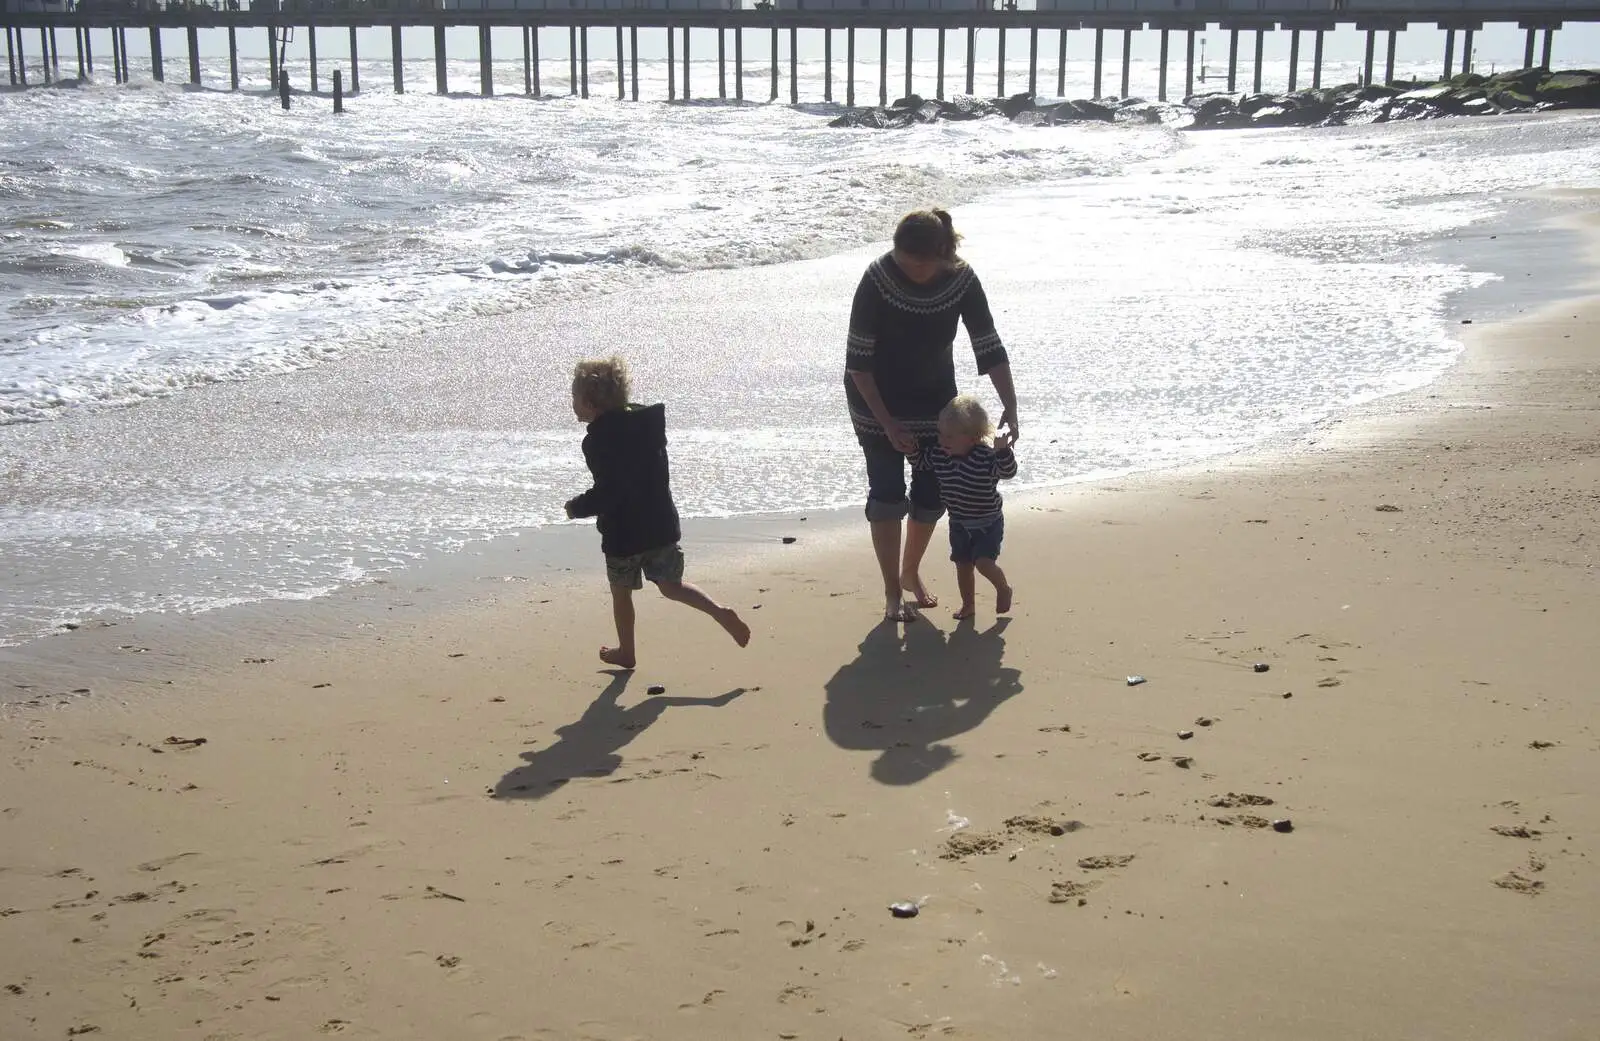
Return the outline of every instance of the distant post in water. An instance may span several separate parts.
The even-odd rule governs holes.
[[[1544,31],[1542,53],[1541,68],[1548,72],[1552,66],[1552,58],[1553,38],[1554,30],[1547,27]]]
[[[619,100],[625,100],[627,79],[626,74],[624,36],[624,28],[619,24],[616,28],[617,91]]]
[[[286,70],[280,70],[278,78],[278,88],[282,109],[286,111],[290,110],[291,105],[290,88],[289,81]]]
[[[631,77],[631,97],[636,103],[639,99],[638,48],[638,26],[630,26],[630,55]]]
[[[344,113],[343,94],[342,70],[336,68],[333,73],[333,110],[336,115]]]
[[[944,100],[944,77],[946,46],[946,31],[944,27],[938,28],[937,57],[936,99]]]
[[[913,75],[914,29],[907,26],[905,41],[905,80],[904,97],[910,97],[913,93],[914,80]]]
[[[314,94],[319,90],[319,82],[316,40],[316,28],[314,24],[307,27],[308,36],[309,70],[310,91]]]
[[[1300,37],[1300,30],[1296,29],[1291,31],[1291,42],[1288,78],[1288,90],[1292,93],[1297,89],[1297,74],[1299,57]]]
[[[791,26],[790,33],[790,90],[791,104],[798,104],[799,99],[798,80],[798,26]]]
[[[1464,31],[1462,59],[1462,73],[1468,73],[1472,71],[1473,46],[1474,42],[1474,30],[1469,28]]]
[[[191,25],[186,32],[187,38],[189,65],[189,82],[193,85],[201,85],[201,75],[198,48],[198,29]]]
[[[393,75],[394,93],[398,95],[404,93],[404,70],[401,27],[396,25],[391,27],[392,71]]]
[[[1313,89],[1320,89],[1321,85],[1324,48],[1324,30],[1315,30],[1314,43]]]
[[[718,26],[717,31],[718,89],[719,99],[725,100],[727,96],[726,65],[726,27]]]
[[[832,36],[833,30],[825,27],[824,32],[824,101],[833,102],[832,46]]]
[[[576,25],[569,25],[569,96],[576,96],[579,88],[578,80],[577,57],[578,46]]]
[[[350,79],[350,92],[354,94],[359,93],[359,69],[357,35],[356,26],[351,26],[349,30],[349,53],[351,74]]]
[[[676,80],[675,33],[670,27],[666,29],[667,59],[666,67],[667,75],[668,101],[676,100]]]
[[[162,55],[161,32],[158,27],[152,26],[149,31],[150,35],[151,56],[153,77],[158,82],[164,82],[164,63]]]
[[[771,56],[770,69],[770,101],[777,102],[779,94],[780,29],[774,25],[771,30],[770,52]]]
[[[1227,81],[1228,90],[1231,94],[1236,91],[1239,30],[1231,28],[1229,40],[1229,60]]]
[[[735,71],[734,81],[735,85],[735,101],[744,101],[743,80],[744,76],[743,63],[743,49],[742,45],[743,31],[742,27],[734,29]]]
[[[1186,73],[1184,98],[1187,99],[1193,96],[1195,56],[1196,30],[1190,28],[1186,33]]]
[[[1363,84],[1370,86],[1372,83],[1374,64],[1375,36],[1375,30],[1368,30],[1366,36]]]
[[[231,26],[227,29],[229,48],[230,89],[238,92],[240,85],[240,81],[238,61],[238,52],[236,30]]]

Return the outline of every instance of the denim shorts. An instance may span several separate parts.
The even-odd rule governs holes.
[[[612,585],[636,590],[642,588],[644,578],[656,583],[681,583],[685,567],[684,556],[679,545],[677,543],[624,557],[606,556],[607,578]]]
[[[913,469],[908,499],[905,473],[907,462],[905,455],[893,446],[885,434],[857,434],[866,459],[869,489],[865,515],[870,522],[901,520],[908,516],[914,521],[927,524],[935,524],[944,513],[937,476],[930,470]],[[925,447],[936,442],[936,438],[931,436],[918,442]]]
[[[951,551],[950,560],[959,563],[971,563],[982,559],[998,560],[1004,535],[1004,517],[997,517],[979,527],[970,527],[959,521],[952,519],[949,525]]]

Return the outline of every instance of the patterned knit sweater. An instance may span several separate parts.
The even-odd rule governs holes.
[[[997,333],[984,290],[973,268],[963,264],[923,286],[909,280],[888,253],[870,263],[855,292],[849,323],[845,385],[851,417],[857,434],[883,434],[883,429],[862,398],[849,373],[872,372],[888,412],[914,436],[925,439],[937,433],[937,414],[958,393],[952,352],[958,320],[966,326],[980,375],[1008,362],[1006,351]]]

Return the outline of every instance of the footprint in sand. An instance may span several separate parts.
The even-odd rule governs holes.
[[[1052,903],[1086,903],[1086,896],[1100,885],[1099,881],[1070,881],[1053,881],[1048,901]]]
[[[1136,856],[1132,854],[1103,854],[1078,859],[1077,864],[1080,868],[1087,870],[1095,870],[1126,867]]]
[[[1537,895],[1545,889],[1544,881],[1530,879],[1514,871],[1509,871],[1491,880],[1495,886],[1515,892],[1531,895]]]

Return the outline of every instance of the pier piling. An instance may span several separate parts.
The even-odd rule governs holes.
[[[798,75],[798,27],[791,27],[790,32],[790,92],[791,104],[798,104],[799,100]]]
[[[492,47],[492,30],[488,25],[480,26],[479,33],[480,65],[480,94],[485,97],[492,96],[494,92]]]
[[[45,37],[43,41],[46,57],[47,81],[52,77],[59,82],[60,77],[59,64],[57,53],[57,41],[54,26],[41,30],[41,34]]]
[[[189,83],[198,86],[201,82],[201,74],[198,47],[198,28],[191,26],[186,29],[189,64]],[[80,77],[82,72],[80,54]]]
[[[443,25],[434,27],[434,53],[436,69],[436,93],[440,95],[448,94],[447,62],[445,29]]]
[[[775,25],[771,30],[770,53],[771,58],[770,67],[770,102],[776,102],[779,97],[779,74],[780,30]]]
[[[883,27],[880,31],[880,41],[879,88],[880,106],[888,105],[887,89],[888,29]]]
[[[1006,49],[1007,31],[1005,27],[1001,27],[997,32],[998,40],[997,85],[996,97],[1005,97]]]
[[[735,101],[744,101],[743,81],[744,77],[743,60],[743,29],[737,27],[734,31],[735,69]]]
[[[359,69],[357,35],[356,26],[351,26],[349,30],[350,87],[350,94],[359,94]]]
[[[285,111],[289,111],[291,107],[291,93],[289,79],[286,70],[280,70],[278,77],[278,91],[282,109]]]
[[[1168,90],[1167,85],[1167,76],[1169,53],[1169,33],[1167,29],[1161,29],[1159,39],[1158,101],[1167,101]]]
[[[1187,99],[1193,95],[1196,33],[1195,29],[1188,29],[1186,33],[1186,54],[1185,65],[1186,69],[1184,98]]]
[[[307,27],[308,41],[310,91],[314,94],[319,90],[319,82],[316,40],[316,29],[314,25]]]
[[[905,45],[905,87],[903,96],[910,97],[913,93],[913,49],[914,29],[908,27],[906,30]]]
[[[666,69],[667,75],[668,101],[676,100],[675,32],[669,27],[666,31],[667,55]]]
[[[1369,29],[1366,33],[1363,84],[1371,86],[1373,74],[1376,30]]]
[[[1523,68],[1532,68],[1534,64],[1534,58],[1536,39],[1536,29],[1529,27],[1526,32],[1524,59]]]
[[[576,96],[579,88],[578,80],[577,57],[578,46],[577,37],[577,25],[569,25],[569,96]]]
[[[852,25],[847,31],[847,67],[846,90],[846,105],[852,109],[855,105],[855,78],[854,74],[855,54],[856,30]]]
[[[269,25],[267,29],[268,34],[269,88],[275,91],[277,90],[278,71],[280,66],[277,43],[277,32],[275,26]],[[126,61],[127,51],[125,38],[121,48],[123,60]]]
[[[1065,97],[1065,78],[1068,32],[1065,28],[1058,31],[1058,60],[1056,97]]]
[[[937,51],[936,97],[939,101],[944,99],[946,40],[946,30],[942,27],[938,30]]]
[[[638,48],[638,26],[630,26],[631,99],[636,102],[639,100]]]
[[[87,27],[76,27],[74,31],[75,39],[75,52],[78,70],[78,77],[80,81],[86,80],[88,76],[85,57],[85,47],[84,43],[87,32]]]
[[[1038,46],[1038,31],[1037,27],[1030,28],[1029,88],[1028,92],[1030,96],[1037,96],[1037,68]]]
[[[589,47],[590,27],[586,25],[579,29],[580,51],[580,78],[581,96],[584,100],[590,97],[589,87]]]
[[[1462,58],[1462,72],[1472,72],[1472,57],[1474,41],[1474,30],[1469,28],[1464,31]]]
[[[1119,97],[1128,98],[1130,91],[1131,53],[1131,45],[1133,33],[1132,29],[1124,29],[1123,34],[1120,91]]]
[[[240,85],[238,58],[237,36],[235,28],[230,26],[227,31],[228,35],[229,55],[230,89],[238,92]]]
[[[333,72],[333,110],[336,115],[344,113],[342,70],[336,68]]]
[[[8,24],[5,29],[9,81],[11,86],[19,86],[15,58],[13,30]]]
[[[1229,40],[1229,53],[1227,83],[1228,93],[1236,92],[1239,30],[1231,29]]]
[[[689,101],[691,97],[691,44],[689,28],[685,27],[683,31],[683,70],[682,97],[685,102]],[[774,80],[776,77],[776,66],[777,52],[775,31],[774,38]]]
[[[522,29],[523,35],[523,44],[525,96],[538,97],[535,87],[535,71],[534,50],[537,40],[537,31],[535,27],[524,25]]]
[[[969,96],[973,95],[975,84],[975,60],[976,38],[976,27],[970,25],[967,29],[966,50],[965,93]]]
[[[622,25],[617,25],[616,30],[617,89],[618,100],[626,100],[626,89],[627,83],[625,59],[625,50],[624,31]]]
[[[1287,90],[1292,93],[1296,90],[1300,44],[1300,30],[1296,29],[1291,31],[1291,40]]]
[[[82,33],[83,49],[87,77],[92,78],[94,74],[94,69],[91,30],[89,26],[85,26]]]
[[[726,50],[726,29],[718,26],[717,31],[718,90],[718,97],[724,101],[727,97]]]
[[[1104,30],[1096,27],[1095,34],[1093,69],[1093,85],[1092,94],[1094,99],[1099,99],[1103,97],[1102,82],[1103,70]]]
[[[833,102],[832,75],[832,46],[833,30],[829,28],[824,28],[824,101]]]
[[[114,26],[111,31],[114,82],[120,85],[123,81],[121,54],[122,56],[121,44],[117,30]],[[23,70],[22,84],[26,85],[25,70]]]
[[[1255,44],[1253,68],[1253,91],[1258,94],[1262,92],[1263,84],[1263,69],[1264,41],[1265,31],[1258,28],[1255,33]]]
[[[1321,85],[1324,49],[1324,30],[1315,30],[1314,43],[1313,72],[1313,89],[1320,89]]]
[[[1398,33],[1394,30],[1389,30],[1387,38],[1385,73],[1385,85],[1392,85],[1395,81],[1395,70],[1397,41]],[[1454,39],[1454,31],[1449,32],[1447,47],[1453,47]],[[1445,78],[1449,77],[1448,70]]]
[[[164,82],[164,62],[162,54],[161,35],[161,30],[157,27],[152,26],[149,31],[150,35],[151,58],[153,78],[158,82]]]
[[[401,26],[396,25],[391,27],[392,70],[393,74],[394,91],[397,95],[404,93],[404,73]]]
[[[1448,80],[1453,76],[1454,68],[1455,33],[1454,29],[1448,29],[1446,34],[1443,79]],[[1391,60],[1392,62],[1394,32],[1390,32],[1390,38],[1391,42],[1390,47]]]
[[[123,84],[131,82],[130,57],[127,38],[127,31],[124,26],[117,29],[121,47],[122,79]]]
[[[1547,28],[1544,31],[1542,50],[1541,68],[1548,72],[1552,66],[1553,29]]]

